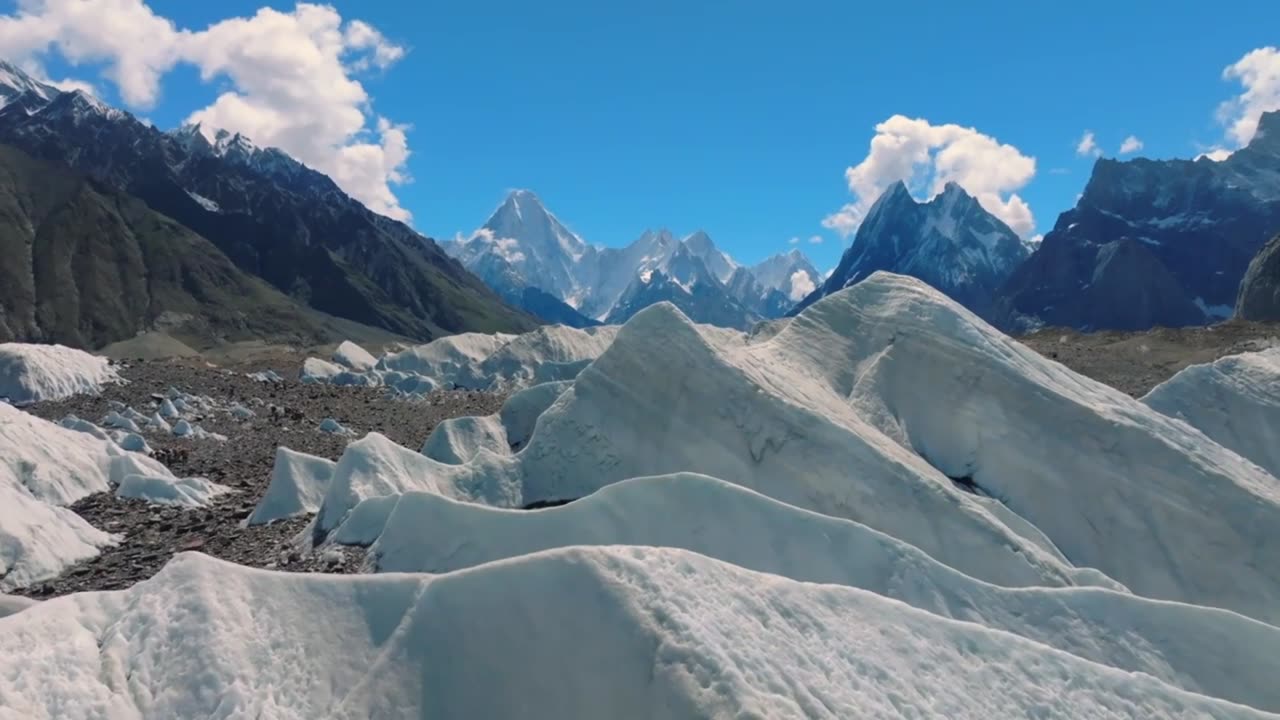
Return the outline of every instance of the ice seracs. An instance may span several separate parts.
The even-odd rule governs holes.
[[[42,401],[62,399],[77,394],[98,394],[105,384],[121,381],[107,358],[92,355],[83,351],[59,345],[42,345],[19,343],[2,343],[0,347],[0,399],[7,399],[10,403],[21,405]]]
[[[124,477],[116,491],[116,495],[121,498],[140,499],[161,505],[173,505],[187,507],[198,507],[207,505],[219,496],[232,491],[230,489],[202,478],[177,478],[170,476],[159,476],[134,474]]]
[[[489,439],[463,440],[464,425],[452,425],[448,447],[460,449],[444,462],[418,456],[394,484],[362,483],[378,492],[334,494],[337,476],[321,507],[320,537],[334,529],[362,498],[422,489],[462,500],[512,507],[578,498],[628,478],[691,471],[731,481],[797,507],[858,522],[907,542],[974,578],[1008,586],[1094,583],[1100,572],[1140,595],[1231,609],[1267,621],[1280,620],[1280,568],[1273,550],[1280,539],[1280,488],[1269,474],[1186,425],[1029,351],[919,280],[879,273],[812,306],[771,337],[754,341],[697,327],[668,304],[647,308],[621,329],[610,347],[580,373],[540,416],[526,444],[503,451],[488,422],[471,428]]]
[[[863,590],[805,583],[755,572],[682,550],[631,547],[561,549],[438,576],[403,574],[367,577],[325,577],[245,569],[195,554],[179,555],[155,577],[123,592],[83,594],[73,601],[40,603],[0,622],[0,691],[10,712],[23,718],[138,717],[380,717],[683,718],[706,717],[833,718],[859,717],[1216,718],[1262,719],[1275,715],[1175,687],[1155,677],[1094,662],[1023,637],[944,617]]]
[[[316,512],[332,477],[335,463],[330,460],[281,447],[277,449],[271,476],[265,493],[247,520],[247,525],[259,525],[282,519]]]
[[[1229,612],[1151,600],[1104,589],[1007,589],[977,581],[937,562],[914,547],[855,523],[807,512],[711,477],[686,474],[626,480],[563,506],[534,511],[506,510],[459,502],[431,493],[411,493],[398,497],[368,553],[371,564],[380,571],[447,573],[555,548],[624,545],[680,548],[749,569],[802,581],[861,588],[940,615],[1013,633],[1093,661],[1157,677],[1181,688],[1280,712],[1280,693],[1271,677],[1269,657],[1280,644],[1280,630]]]
[[[1157,411],[1185,421],[1225,447],[1235,451],[1280,479],[1280,347],[1225,357],[1211,363],[1190,366],[1152,390],[1142,401]]]
[[[440,338],[429,343],[386,354],[378,359],[348,342],[340,346],[333,362],[315,358],[305,360],[300,377],[302,383],[383,387],[398,395],[409,396],[422,395],[440,388],[510,391],[541,383],[569,379],[609,346],[617,332],[617,326],[599,326],[579,329],[562,325],[548,325],[520,335],[492,335],[470,334]]]
[[[46,421],[0,402],[0,591],[21,587],[56,575],[71,564],[96,555],[99,548],[115,541],[112,536],[93,527],[64,506],[89,495],[107,491],[133,475],[170,476],[167,468],[140,454],[125,451],[110,440]]]

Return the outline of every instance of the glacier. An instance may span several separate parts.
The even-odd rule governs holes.
[[[352,376],[473,383],[510,392],[498,413],[443,421],[416,451],[373,432],[348,443],[337,463],[280,448],[267,491],[245,524],[312,515],[294,545],[320,556],[365,546],[364,575],[310,576],[236,566],[195,553],[178,554],[159,574],[125,591],[77,594],[32,605],[0,620],[0,717],[641,717],[1280,718],[1275,659],[1280,653],[1280,483],[1268,463],[1277,368],[1273,350],[1186,369],[1140,402],[1038,355],[919,280],[878,272],[752,334],[695,324],[669,303],[647,307],[619,328],[550,328],[520,336],[460,336],[376,357],[348,343],[324,363]],[[62,471],[43,482],[54,498],[113,486],[110,464],[94,458],[75,483]],[[111,444],[92,435],[55,428],[86,443]]]
[[[1272,623],[1280,617],[1280,486],[1270,474],[1185,424],[1034,353],[919,281],[878,272],[861,283],[816,303],[770,338],[752,341],[739,334],[704,332],[670,306],[656,305],[638,314],[538,419],[528,443],[514,451],[484,440],[467,462],[440,462],[378,439],[378,451],[395,455],[395,473],[378,472],[362,441],[350,446],[352,476],[345,479],[342,459],[316,518],[317,539],[332,531],[359,501],[418,489],[506,508],[578,498],[622,479],[689,471],[728,480],[794,506],[862,523],[914,545],[942,562],[978,579],[1009,586],[1092,583],[1099,572],[1143,596],[1230,609]]]
[[[1141,401],[1158,411],[1185,421],[1222,445],[1251,460],[1275,476],[1280,477],[1280,347],[1225,357],[1211,363],[1189,366],[1150,391]]]
[[[455,717],[616,718],[767,717],[774,718],[907,717],[1168,718],[1275,718],[1275,714],[1180,689],[1151,676],[1095,662],[1004,631],[946,618],[864,590],[798,582],[670,548],[604,547],[555,550],[441,575],[306,576],[241,568],[194,554],[179,555],[156,576],[125,591],[89,593],[42,602],[0,621],[0,718],[100,717],[447,718]]]
[[[43,345],[20,343],[0,343],[0,400],[7,399],[11,404],[22,405],[36,402],[61,399],[78,394],[98,394],[106,383],[120,382],[119,377],[106,358],[92,355],[84,351],[60,345]]]

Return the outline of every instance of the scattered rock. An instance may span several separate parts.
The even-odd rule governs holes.
[[[365,553],[353,547],[304,556],[292,543],[311,520],[304,516],[248,528],[240,527],[266,489],[278,445],[336,461],[353,436],[311,431],[296,432],[308,418],[341,418],[351,426],[379,432],[407,447],[420,447],[437,423],[448,417],[491,414],[499,409],[505,397],[496,394],[441,391],[419,402],[388,399],[384,388],[336,387],[285,381],[264,385],[245,370],[228,374],[195,358],[136,362],[120,372],[130,383],[107,386],[100,396],[82,396],[30,406],[28,412],[53,421],[67,417],[101,417],[114,410],[123,417],[130,407],[154,413],[146,422],[143,435],[157,459],[179,476],[201,477],[239,491],[215,497],[209,506],[196,508],[162,507],[103,493],[82,499],[70,508],[96,527],[121,536],[121,542],[59,577],[17,592],[33,598],[48,598],[78,591],[123,589],[156,573],[173,554],[191,549],[240,564],[297,572],[358,572]],[[201,417],[186,420],[187,424],[227,438],[227,442],[171,434],[179,423],[162,415],[165,403],[184,398]],[[228,410],[236,405],[257,409],[254,417],[241,419]],[[280,368],[298,367],[299,357],[282,358]],[[173,425],[164,431],[158,421]]]

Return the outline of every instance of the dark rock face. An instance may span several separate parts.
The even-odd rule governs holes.
[[[434,243],[401,223],[376,214],[340,190],[330,179],[275,149],[259,150],[240,137],[220,138],[216,146],[191,129],[165,134],[78,92],[61,93],[47,100],[28,90],[0,108],[0,140],[39,158],[66,166],[131,195],[213,243],[240,268],[318,311],[422,339],[460,331],[524,331],[535,325],[530,317],[504,304],[489,288],[449,257]]]
[[[0,274],[0,341],[54,342],[93,349],[163,324],[172,332],[201,340],[267,338],[308,344],[323,339],[324,332],[310,312],[270,286],[240,270],[210,242],[130,196],[58,166],[34,159],[14,148],[0,145]]]
[[[560,324],[576,328],[584,328],[598,326],[602,323],[583,315],[567,304],[552,295],[534,287],[526,287],[516,297],[508,299],[513,305],[549,324]]]
[[[1007,225],[981,207],[977,201],[957,185],[949,183],[942,193],[928,203],[917,203],[904,184],[899,182],[884,193],[872,207],[832,275],[790,313],[795,314],[817,300],[864,279],[877,271],[887,271],[917,277],[980,315],[988,316],[995,292],[1010,274],[1029,254],[1028,248]]]
[[[1280,322],[1280,235],[1276,235],[1267,243],[1250,264],[1240,285],[1236,307],[1236,317],[1246,320],[1269,322]]]
[[[1225,160],[1099,160],[1076,208],[1063,213],[1034,256],[1014,272],[1000,292],[996,320],[1008,329],[1021,329],[1042,324],[1089,329],[1130,329],[1201,324],[1230,316],[1244,272],[1265,241],[1280,229],[1280,113],[1264,114],[1254,141]],[[1151,256],[1138,266],[1148,272],[1130,275],[1124,282],[1097,288],[1093,280],[1103,264],[1115,260],[1103,251],[1117,241],[1142,244]],[[1125,306],[1136,295],[1146,299],[1141,308]],[[1113,290],[1124,290],[1122,295],[1108,294]]]

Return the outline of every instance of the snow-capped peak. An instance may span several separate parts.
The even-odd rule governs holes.
[[[48,103],[62,93],[59,89],[37,80],[16,66],[0,59],[0,107],[4,106],[20,96],[27,94],[31,98],[37,99],[40,104]]]
[[[251,140],[237,132],[233,133],[224,129],[220,129],[215,132],[213,145],[215,151],[219,156],[228,157],[250,157],[259,149]]]
[[[214,147],[200,123],[183,125],[166,133],[179,143],[189,152],[195,153],[214,152]]]
[[[91,117],[101,117],[111,119],[119,119],[125,117],[126,113],[107,105],[100,100],[80,89],[67,92],[60,92],[45,106],[38,111],[43,117],[64,117],[69,118],[76,123]]]
[[[975,198],[954,182],[946,183],[941,192],[925,203],[912,197],[904,182],[896,182],[873,205],[833,275],[824,284],[821,292],[807,298],[808,302],[863,280],[879,269],[909,275],[925,281],[980,314],[989,309],[995,290],[1031,251],[1011,229],[981,206]]]
[[[708,234],[702,230],[697,230],[682,241],[683,246],[687,248],[691,253],[701,259],[713,276],[721,283],[726,283],[738,265],[732,258],[718,249]]]
[[[790,296],[793,286],[797,284],[815,286],[821,283],[821,276],[805,255],[796,247],[787,252],[774,255],[751,267],[750,270],[764,291],[774,290]],[[800,272],[804,279],[795,278],[796,272]]]

